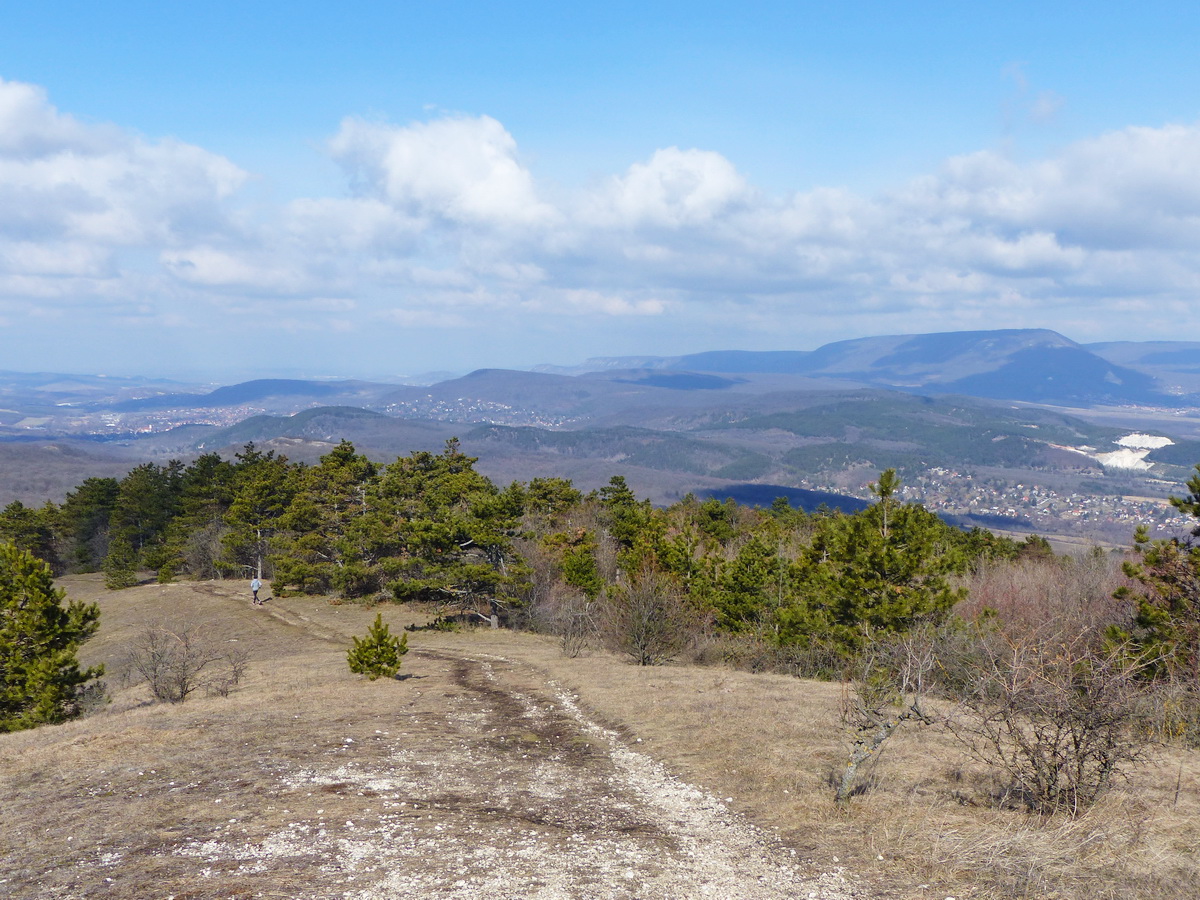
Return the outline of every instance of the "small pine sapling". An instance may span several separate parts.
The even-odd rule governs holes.
[[[382,616],[380,612],[365,638],[353,638],[354,645],[348,654],[350,672],[366,675],[368,679],[373,681],[380,677],[394,678],[399,672],[403,655],[407,653],[407,634],[402,635],[399,639],[391,635],[389,626],[382,622]]]

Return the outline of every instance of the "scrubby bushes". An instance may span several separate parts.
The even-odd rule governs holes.
[[[657,665],[675,658],[682,650],[690,633],[689,611],[674,580],[651,566],[646,566],[631,576],[628,581],[613,590],[604,625],[606,638],[610,646],[639,665]]]
[[[1140,754],[1138,735],[1195,740],[1200,731],[1200,551],[1188,541],[1148,541],[1140,534],[1125,569],[1114,555],[1097,553],[1070,560],[1056,557],[1041,538],[1023,541],[952,528],[918,504],[900,502],[899,477],[887,469],[871,487],[877,501],[861,512],[805,514],[780,501],[767,510],[689,496],[663,509],[639,499],[620,476],[586,497],[563,479],[535,479],[500,489],[477,470],[453,439],[439,455],[420,451],[381,467],[344,441],[311,467],[247,447],[230,463],[209,454],[190,465],[142,466],[119,483],[82,486],[60,510],[6,510],[0,524],[25,540],[52,545],[66,565],[94,564],[103,548],[106,577],[115,588],[149,565],[162,577],[267,571],[277,590],[433,603],[441,614],[553,633],[569,657],[603,645],[644,666],[685,659],[867,684],[891,672],[893,701],[913,693],[895,652],[914,653],[920,641],[935,660],[919,688],[959,710],[955,726],[970,752],[989,758],[1027,805],[1040,809],[1084,806]],[[351,655],[353,664],[387,677],[400,662],[395,638],[373,632]],[[886,722],[913,705],[880,703],[880,694],[859,709],[858,722]],[[1200,474],[1178,507],[1200,516]],[[1052,771],[1027,773],[1044,759]],[[1083,748],[1066,752],[1058,740]],[[160,653],[147,642],[142,655]]]
[[[135,637],[126,651],[126,666],[129,673],[144,680],[155,699],[161,702],[181,703],[198,690],[225,697],[239,684],[247,668],[248,656],[246,652],[219,639],[207,629],[194,623],[185,621],[172,626],[156,625],[146,628]]]
[[[999,776],[995,799],[1045,814],[1064,812],[1074,816],[1094,803],[1118,778],[1146,759],[1153,733],[1150,726],[1152,691],[1143,678],[1151,664],[1123,646],[1105,646],[1094,634],[1030,633],[1015,639],[997,628],[958,648],[966,659],[948,660],[957,681],[948,692],[958,706],[945,718],[948,728],[972,757],[988,765]]]

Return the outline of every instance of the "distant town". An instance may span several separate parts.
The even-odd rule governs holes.
[[[1157,487],[1163,491],[1163,497],[1060,491],[1035,483],[1013,482],[993,476],[982,476],[969,471],[934,467],[921,474],[909,473],[900,491],[904,501],[920,503],[932,511],[949,515],[978,517],[998,528],[1005,528],[1004,519],[1010,520],[1013,531],[1068,535],[1105,543],[1128,545],[1137,526],[1146,526],[1152,538],[1170,537],[1184,533],[1196,523],[1170,505],[1166,495],[1181,493],[1179,485],[1166,482],[1139,482],[1140,487]],[[866,485],[848,490],[830,475],[801,479],[801,486],[809,489],[850,493],[863,499],[872,497]]]

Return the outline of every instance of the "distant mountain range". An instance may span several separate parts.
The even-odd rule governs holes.
[[[664,503],[688,493],[749,499],[785,495],[809,506],[845,492],[863,494],[863,484],[885,467],[897,467],[909,481],[935,473],[923,490],[941,498],[946,515],[967,514],[965,522],[1011,521],[1014,528],[1044,527],[1043,514],[1085,524],[1093,514],[1032,495],[1020,485],[1043,484],[1065,492],[1130,494],[1154,508],[1200,457],[1200,342],[1078,344],[1050,330],[1008,330],[875,337],[832,343],[811,351],[716,351],[673,357],[611,357],[568,368],[541,366],[529,371],[484,369],[424,386],[352,380],[264,379],[217,387],[152,380],[0,372],[0,499],[58,497],[90,474],[108,474],[123,461],[186,459],[203,452],[233,453],[249,441],[299,460],[314,461],[343,437],[381,462],[418,450],[437,450],[452,436],[481,461],[479,469],[500,482],[561,475],[590,490],[621,473],[639,494]],[[1158,443],[1142,449],[1118,442],[1136,431],[1160,436]],[[38,444],[54,443],[62,452],[34,453]]]
[[[316,405],[354,406],[381,411],[425,401],[457,402],[463,395],[562,416],[586,415],[612,405],[605,398],[632,397],[630,386],[680,392],[733,390],[740,393],[832,387],[881,387],[928,395],[950,394],[1062,406],[1140,405],[1164,407],[1200,406],[1200,342],[1117,342],[1081,345],[1051,330],[1029,329],[870,337],[831,343],[810,351],[715,351],[671,357],[606,357],[569,367],[542,365],[529,370],[481,370],[428,385],[406,385],[358,380],[263,379],[212,388],[146,378],[0,372],[0,402],[33,416],[71,408],[133,413],[177,408],[210,409],[250,406],[267,413],[289,413]]]
[[[599,358],[569,369],[541,365],[536,372],[581,375],[633,369],[729,376],[782,375],[832,379],[927,394],[952,394],[1058,405],[1081,406],[1132,404],[1175,407],[1186,403],[1186,395],[1200,392],[1200,344],[1160,342],[1145,345],[1128,342],[1081,345],[1051,330],[999,330],[873,337],[831,343],[811,351],[716,351],[673,357]]]

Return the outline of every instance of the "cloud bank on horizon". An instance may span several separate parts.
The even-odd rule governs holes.
[[[262,187],[271,177],[199,145],[61,111],[42,86],[0,79],[0,369],[170,371],[186,357],[192,371],[281,370],[358,374],[577,361],[585,356],[726,349],[807,349],[829,340],[866,335],[1009,327],[1048,327],[1080,340],[1200,337],[1200,122],[1126,127],[1075,140],[1037,159],[1020,161],[992,148],[949,157],[935,170],[870,193],[828,186],[785,192],[756,186],[734,160],[704,147],[664,146],[618,170],[570,187],[540,176],[505,123],[485,114],[440,114],[409,123],[347,115],[321,148],[345,186],[325,195],[278,198]],[[1052,116],[1060,99],[1041,94],[1031,114]]]

